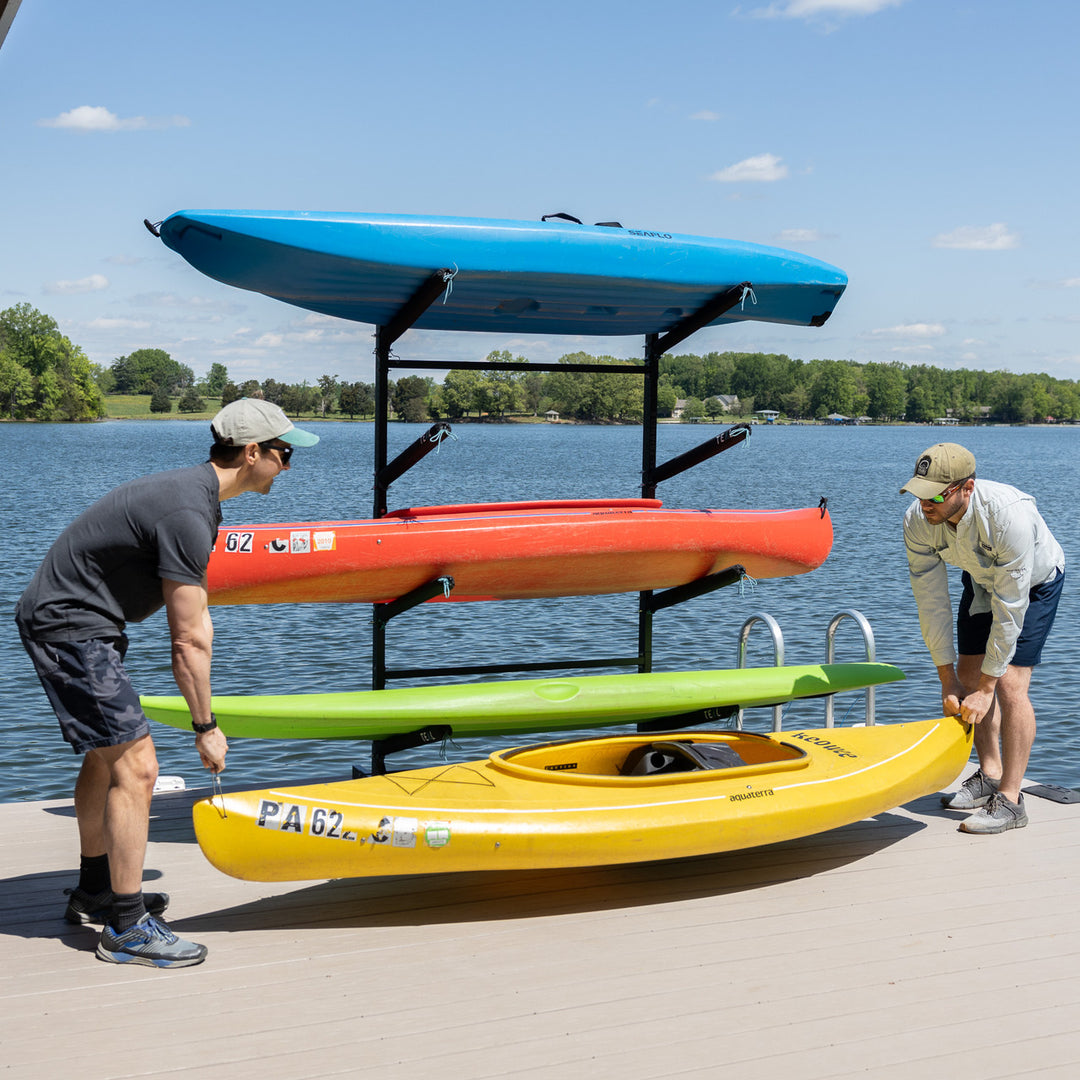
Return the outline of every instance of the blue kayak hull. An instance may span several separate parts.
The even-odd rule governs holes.
[[[159,227],[162,240],[201,272],[217,280],[322,314],[386,326],[433,273],[445,269],[454,273],[444,293],[413,324],[423,329],[547,334],[634,335],[664,332],[729,288],[749,281],[753,291],[713,324],[750,320],[820,326],[829,316],[847,285],[847,275],[831,265],[787,250],[740,242],[641,230],[544,222],[336,213],[191,210],[170,215]]]

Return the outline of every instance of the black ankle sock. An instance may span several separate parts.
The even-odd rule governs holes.
[[[115,894],[112,906],[111,925],[116,932],[121,934],[132,927],[146,914],[143,894],[141,891],[133,894]]]
[[[111,889],[111,885],[108,854],[93,857],[81,856],[80,867],[79,888],[92,896],[94,896]]]

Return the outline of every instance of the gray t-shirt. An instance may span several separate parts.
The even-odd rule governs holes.
[[[127,622],[141,622],[164,605],[162,578],[186,584],[201,584],[221,520],[218,478],[211,463],[150,475],[122,484],[89,507],[60,534],[16,605],[15,616],[24,635],[40,641],[79,641],[120,636]]]

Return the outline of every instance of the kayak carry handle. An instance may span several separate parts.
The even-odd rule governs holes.
[[[541,219],[542,223],[552,219],[557,219],[580,225],[585,224],[582,220],[574,216],[564,212],[558,212],[549,214],[542,215]],[[602,221],[593,223],[596,227],[623,228],[622,224],[617,221]]]

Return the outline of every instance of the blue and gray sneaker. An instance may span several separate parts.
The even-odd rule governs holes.
[[[106,923],[110,917],[114,894],[109,890],[93,895],[77,887],[63,890],[70,898],[63,917],[67,922],[78,925],[92,923],[102,925]],[[169,895],[164,893],[144,893],[144,902],[147,912],[155,917],[162,915],[169,905]]]
[[[957,810],[972,810],[985,806],[998,791],[1000,780],[986,777],[980,768],[965,780],[961,787],[955,792],[943,795],[940,802],[947,808]]]
[[[103,931],[96,952],[98,959],[113,963],[132,963],[156,967],[183,967],[197,965],[205,959],[208,949],[204,946],[178,938],[165,924],[148,913],[133,927],[120,935],[107,923]]]

